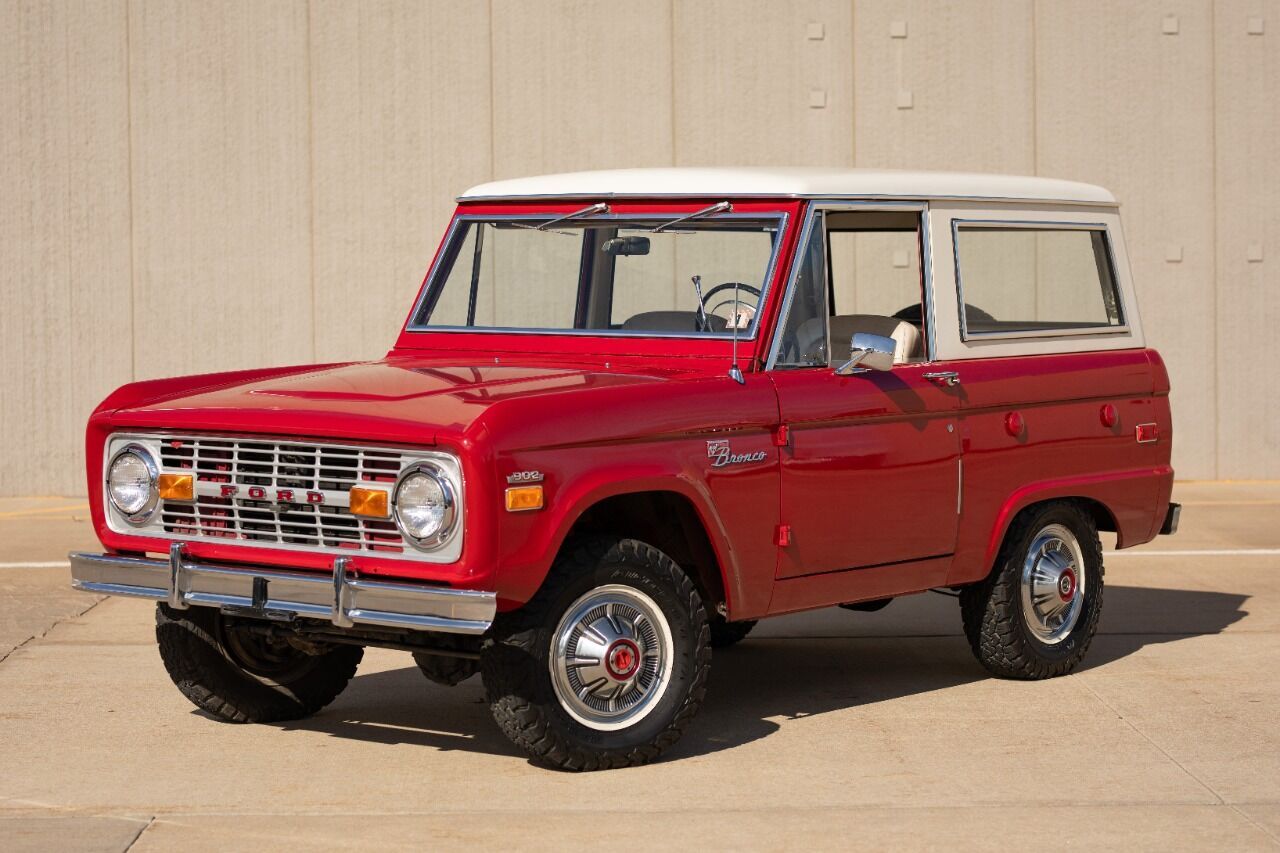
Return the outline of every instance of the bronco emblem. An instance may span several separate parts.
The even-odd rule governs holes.
[[[733,454],[728,440],[721,440],[707,441],[707,455],[713,468],[725,467],[729,465],[764,461],[767,457],[767,452],[763,450],[745,454]]]

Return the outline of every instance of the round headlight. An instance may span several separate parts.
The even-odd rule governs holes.
[[[112,460],[108,472],[108,496],[115,509],[131,523],[138,524],[145,522],[158,501],[157,479],[158,471],[149,453],[139,445],[129,445],[118,453]]]
[[[443,473],[433,466],[421,464],[408,470],[401,478],[395,493],[395,514],[402,532],[418,547],[433,547],[444,541],[453,527],[456,511],[453,487]]]

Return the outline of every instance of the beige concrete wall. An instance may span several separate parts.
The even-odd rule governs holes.
[[[987,0],[795,0],[653,0],[623,4],[561,0],[438,2],[86,0],[0,1],[0,494],[83,493],[81,433],[87,412],[114,386],[134,378],[270,364],[379,356],[394,339],[459,191],[476,181],[548,171],[638,165],[767,164],[963,169],[1041,174],[1103,183],[1121,198],[1146,329],[1169,363],[1175,386],[1175,462],[1183,478],[1280,478],[1280,407],[1274,375],[1280,295],[1280,0]]]

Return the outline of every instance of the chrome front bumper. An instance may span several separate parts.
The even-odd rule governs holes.
[[[229,613],[281,621],[302,617],[327,620],[342,628],[364,625],[476,635],[486,632],[496,613],[495,593],[404,583],[367,580],[349,576],[347,558],[336,558],[330,574],[292,572],[253,567],[235,567],[194,562],[186,557],[180,544],[171,546],[169,561],[111,555],[73,552],[69,555],[73,588],[93,593],[144,598],[165,602],[176,610],[196,606],[218,607]]]

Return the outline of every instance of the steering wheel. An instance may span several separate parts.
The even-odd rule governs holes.
[[[708,315],[714,314],[720,309],[726,306],[730,307],[731,315],[728,319],[726,328],[743,330],[749,327],[757,312],[762,293],[760,289],[740,282],[732,281],[716,285],[706,292],[702,299],[703,310]],[[734,298],[722,299],[719,303],[712,304],[712,297],[726,290],[735,290]],[[736,291],[744,291],[754,298],[754,304],[745,304],[741,302],[740,294]],[[736,313],[732,310],[736,303],[737,308]]]

